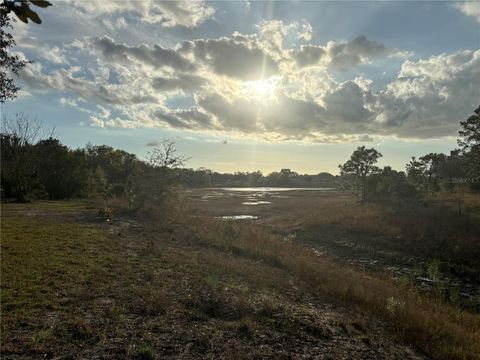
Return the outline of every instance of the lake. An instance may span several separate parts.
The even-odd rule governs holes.
[[[309,188],[275,187],[218,187],[214,188],[190,189],[187,194],[192,206],[208,213],[215,217],[231,220],[250,220],[263,219],[293,210],[297,206],[309,206],[316,201],[316,199],[335,196],[339,193],[336,189],[327,187]]]

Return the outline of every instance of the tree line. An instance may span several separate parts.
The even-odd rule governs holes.
[[[406,164],[405,171],[397,171],[388,166],[381,169],[375,165],[382,154],[372,148],[368,149],[364,146],[358,147],[346,163],[339,165],[341,174],[339,184],[343,187],[353,190],[363,201],[368,200],[393,198],[406,199],[415,199],[425,194],[458,189],[480,192],[480,105],[469,118],[461,122],[461,130],[459,131],[458,148],[451,151],[449,155],[438,153],[429,153],[419,158],[413,157],[410,162]]]
[[[10,118],[4,117],[0,136],[2,173],[1,178],[2,197],[22,202],[31,199],[61,199],[95,197],[105,198],[114,197],[127,197],[131,203],[147,201],[148,197],[166,197],[168,190],[175,186],[194,187],[227,186],[278,186],[301,187],[333,186],[335,177],[327,172],[316,175],[302,175],[288,169],[283,169],[279,172],[273,172],[265,176],[259,171],[253,172],[218,173],[204,168],[194,169],[182,168],[187,158],[177,153],[174,142],[167,140],[148,154],[146,162],[138,159],[136,155],[105,145],[97,145],[87,144],[84,148],[70,149],[54,136],[54,131],[47,131],[39,120],[24,114],[17,114]]]
[[[131,208],[139,208],[151,203],[157,206],[170,198],[175,187],[230,187],[253,186],[310,187],[338,187],[352,190],[363,200],[383,198],[415,199],[426,193],[449,191],[460,187],[480,192],[480,106],[469,118],[461,123],[459,148],[452,151],[450,155],[431,153],[417,159],[413,157],[404,171],[397,171],[387,166],[382,169],[375,165],[382,155],[376,150],[362,146],[355,150],[349,160],[340,166],[340,177],[325,172],[314,175],[299,174],[287,168],[264,176],[260,171],[224,174],[201,168],[196,170],[183,168],[187,158],[177,152],[174,142],[167,140],[148,154],[146,162],[138,159],[136,155],[105,145],[88,144],[83,148],[71,149],[55,138],[53,131],[47,131],[40,121],[25,114],[18,114],[9,118],[3,117],[1,135],[1,183],[2,197],[19,201],[34,199],[105,198],[119,197],[127,199]]]

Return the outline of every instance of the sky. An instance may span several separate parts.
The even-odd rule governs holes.
[[[9,117],[20,111],[38,117],[48,126],[54,126],[57,138],[70,147],[83,147],[88,143],[105,144],[131,152],[143,160],[152,148],[167,138],[175,141],[180,152],[190,157],[186,167],[205,167],[222,172],[261,170],[265,173],[289,168],[300,173],[338,172],[338,164],[345,162],[358,146],[374,147],[384,155],[378,164],[402,170],[411,157],[433,152],[448,152],[455,147],[460,121],[466,119],[480,103],[480,2],[373,1],[261,2],[238,1],[206,2],[162,2],[150,0],[52,1],[53,7],[36,10],[44,23],[40,25],[15,22],[13,31],[17,42],[14,52],[32,62],[21,71],[18,82],[22,89],[17,99],[1,106],[2,115]]]

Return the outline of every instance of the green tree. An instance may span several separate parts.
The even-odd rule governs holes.
[[[47,139],[39,141],[32,147],[33,167],[33,175],[46,193],[50,199],[60,199],[85,196],[87,192],[88,178],[88,168],[83,150],[71,150],[57,139],[51,137]]]
[[[38,7],[45,8],[51,5],[48,1],[42,0],[4,0],[0,5],[0,35],[1,39],[0,46],[0,103],[4,103],[8,99],[12,100],[16,97],[19,87],[15,85],[12,76],[18,76],[19,72],[28,62],[15,55],[11,55],[8,50],[16,44],[14,36],[5,30],[12,27],[9,15],[12,11],[23,22],[28,23],[29,19],[40,25],[41,20],[37,13],[30,8],[30,4]]]
[[[362,201],[366,201],[367,188],[367,177],[372,174],[377,173],[380,169],[375,165],[382,154],[373,148],[367,149],[364,145],[356,149],[352,154],[350,159],[343,164],[339,165],[341,175],[351,179],[352,181],[352,186],[360,191],[360,196]]]
[[[458,143],[464,153],[470,151],[474,148],[480,146],[480,105],[470,117],[460,123],[463,128],[459,131],[459,135],[464,139],[459,139]]]
[[[480,190],[480,105],[470,117],[460,123],[462,128],[459,132],[459,134],[462,138],[457,141],[466,160],[467,174],[472,180],[472,187],[476,190]]]
[[[147,163],[135,168],[135,170],[130,179],[128,192],[131,197],[130,203],[133,205],[134,210],[142,212],[146,216],[154,216],[165,219],[174,212],[175,188],[179,183],[181,174],[179,170],[189,158],[178,153],[174,142],[170,140],[164,140],[160,146],[155,148],[148,154]]]
[[[37,118],[23,113],[18,113],[12,117],[4,116],[2,120],[1,142],[2,178],[2,186],[4,181],[10,186],[10,193],[18,202],[23,202],[27,201],[27,196],[34,186],[33,147],[40,140],[50,137],[54,131],[47,132],[45,125]]]
[[[407,181],[406,175],[404,172],[393,170],[391,167],[387,166],[380,171],[369,176],[367,180],[368,186],[367,185],[368,196],[382,199],[397,200],[410,200],[418,198],[419,196],[418,192],[414,186]]]

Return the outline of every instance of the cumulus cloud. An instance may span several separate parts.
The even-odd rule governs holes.
[[[463,51],[452,54],[444,54],[416,61],[406,61],[402,66],[397,78],[386,87],[388,88],[370,100],[371,109],[377,114],[376,122],[384,133],[392,131],[400,137],[421,138],[455,135],[459,121],[468,115],[478,104],[480,97],[480,50],[475,51]]]
[[[455,2],[454,7],[462,12],[466,15],[474,18],[478,22],[480,22],[480,3],[477,1],[466,1],[468,2],[456,3]]]
[[[63,95],[59,101],[64,106],[77,106],[80,110],[87,102],[97,105],[95,110],[88,109],[90,124],[100,128],[156,127],[205,132],[222,136],[226,133],[265,139],[328,142],[351,141],[367,141],[379,136],[391,135],[403,138],[425,138],[455,135],[459,121],[469,114],[478,104],[480,83],[480,51],[462,51],[412,60],[404,59],[396,77],[382,88],[372,87],[372,80],[360,75],[346,81],[335,80],[336,71],[368,63],[380,58],[405,57],[408,53],[360,36],[349,42],[329,42],[322,45],[311,42],[312,27],[306,22],[285,23],[276,20],[261,22],[253,34],[234,33],[229,37],[198,39],[180,42],[171,47],[144,44],[128,45],[107,36],[79,39],[52,54],[83,56],[80,68],[74,60],[49,68],[40,63],[29,64],[21,71],[21,77],[31,91],[57,91]],[[59,64],[57,57],[45,57],[46,62]],[[189,99],[182,105],[181,97]]]
[[[176,77],[156,77],[152,79],[152,87],[159,91],[170,91],[181,90],[185,92],[192,92],[198,90],[207,82],[206,79],[200,76],[191,74],[180,74]]]
[[[84,0],[80,1],[67,1],[66,3],[69,7],[73,7],[92,16],[99,17],[106,14],[130,14],[142,21],[168,27],[183,26],[181,27],[192,28],[198,26],[214,15],[216,9],[202,1],[166,1],[144,0],[140,1],[134,0],[124,0],[120,1],[114,0],[104,0],[100,2],[93,0]],[[118,27],[122,26],[122,21],[118,22],[116,20],[110,25]]]
[[[66,58],[66,52],[62,49],[61,49],[57,46],[52,47],[44,46],[39,46],[41,47],[36,47],[36,49],[40,56],[41,57],[46,60],[49,61],[54,64],[67,64],[68,62]]]
[[[312,45],[302,45],[299,51],[295,52],[293,56],[299,66],[304,67],[304,66],[321,65],[328,66],[335,69],[344,69],[357,64],[367,63],[374,59],[381,57],[392,56],[406,57],[410,55],[409,53],[398,49],[387,48],[385,45],[368,39],[364,36],[359,36],[352,41],[347,43],[339,43],[332,41],[328,42],[326,46]]]
[[[49,73],[45,72],[43,66],[39,63],[33,63],[26,66],[21,70],[19,74],[22,81],[27,84],[30,89],[45,92],[53,90],[75,94],[80,99],[84,101],[93,101],[106,106],[130,106],[140,104],[157,103],[162,102],[162,98],[157,94],[153,93],[149,87],[142,79],[138,79],[136,83],[130,83],[114,84],[108,83],[108,79],[102,78],[101,75],[92,79],[85,78],[79,74],[80,68],[75,66],[67,69],[60,69]]]
[[[205,40],[201,39],[193,41],[184,42],[179,51],[187,56],[192,56],[198,61],[202,62],[217,74],[224,75],[244,80],[253,80],[274,75],[278,70],[278,66],[276,62],[254,42],[250,41],[247,37],[237,36],[231,38],[209,39]]]
[[[121,43],[117,43],[107,35],[103,37],[90,39],[90,44],[93,50],[98,52],[107,60],[111,62],[116,62],[124,64],[127,64],[132,61],[138,61],[156,68],[163,67],[169,67],[175,70],[186,71],[191,71],[195,69],[195,65],[180,55],[175,50],[164,48],[158,45],[151,47],[143,44],[136,46],[131,46]]]
[[[326,50],[321,46],[311,45],[302,45],[299,52],[294,53],[294,58],[300,67],[314,65],[318,64],[321,59],[327,54]]]

